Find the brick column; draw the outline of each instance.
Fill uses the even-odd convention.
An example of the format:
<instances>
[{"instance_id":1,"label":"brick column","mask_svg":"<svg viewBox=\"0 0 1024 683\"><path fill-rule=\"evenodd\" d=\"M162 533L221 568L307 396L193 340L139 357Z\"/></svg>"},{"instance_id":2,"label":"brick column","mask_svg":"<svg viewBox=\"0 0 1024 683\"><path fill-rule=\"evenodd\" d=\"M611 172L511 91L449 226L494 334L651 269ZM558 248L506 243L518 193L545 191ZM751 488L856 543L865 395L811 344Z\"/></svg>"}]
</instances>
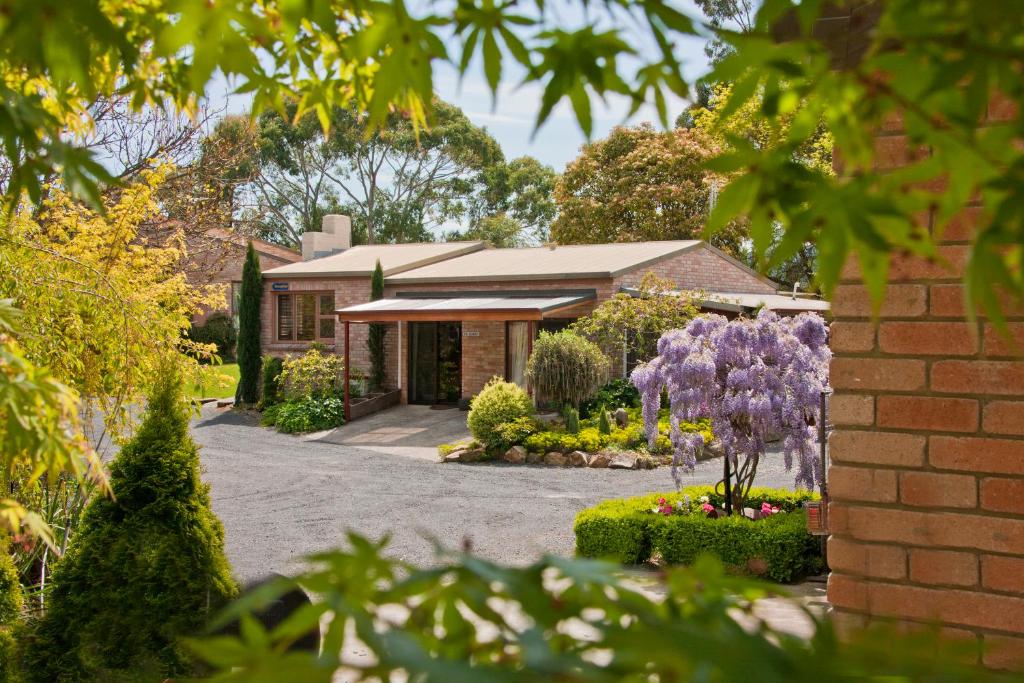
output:
<instances>
[{"instance_id":1,"label":"brick column","mask_svg":"<svg viewBox=\"0 0 1024 683\"><path fill-rule=\"evenodd\" d=\"M881 618L923 623L939 621L949 634L985 645L984 664L994 668L1021 668L1024 658L1024 362L987 322L967 322L960 278L979 208L968 209L941 236L940 254L949 262L944 266L904 257L894 259L884 306L877 325L872 322L869 300L856 268L849 265L833 301L832 349L833 416L837 429L831 440L829 557L832 570L827 594L841 622L862 623ZM878 135L879 165L896 168L914 156L896 122ZM1012 310L1010 327L1020 348L1024 346L1024 311ZM1004 106L992 106L988 123L995 125L1013 115ZM933 216L920 217L932 226Z\"/></svg>"}]
</instances>

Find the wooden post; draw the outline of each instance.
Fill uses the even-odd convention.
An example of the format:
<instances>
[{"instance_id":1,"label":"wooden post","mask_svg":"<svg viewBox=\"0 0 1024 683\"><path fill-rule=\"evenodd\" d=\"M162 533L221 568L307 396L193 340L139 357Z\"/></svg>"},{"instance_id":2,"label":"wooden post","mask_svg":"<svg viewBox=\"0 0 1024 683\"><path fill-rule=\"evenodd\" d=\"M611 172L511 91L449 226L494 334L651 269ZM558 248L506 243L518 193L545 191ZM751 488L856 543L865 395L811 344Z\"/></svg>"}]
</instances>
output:
<instances>
[{"instance_id":1,"label":"wooden post","mask_svg":"<svg viewBox=\"0 0 1024 683\"><path fill-rule=\"evenodd\" d=\"M343 379L344 385L343 389L344 395L344 418L347 423L350 419L350 323L347 319L344 323L344 368Z\"/></svg>"}]
</instances>

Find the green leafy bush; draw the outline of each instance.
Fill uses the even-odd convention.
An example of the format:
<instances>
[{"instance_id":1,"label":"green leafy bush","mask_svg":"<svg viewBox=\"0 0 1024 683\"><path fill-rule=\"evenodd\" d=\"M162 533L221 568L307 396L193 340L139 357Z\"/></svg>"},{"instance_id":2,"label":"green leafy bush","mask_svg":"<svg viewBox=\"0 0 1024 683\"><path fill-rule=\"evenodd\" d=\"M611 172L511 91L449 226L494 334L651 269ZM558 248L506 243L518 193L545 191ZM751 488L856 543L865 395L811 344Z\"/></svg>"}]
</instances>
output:
<instances>
[{"instance_id":1,"label":"green leafy bush","mask_svg":"<svg viewBox=\"0 0 1024 683\"><path fill-rule=\"evenodd\" d=\"M344 360L342 356L323 352L320 348L312 347L304 354L297 357L287 356L283 362L278 382L281 394L287 401L296 401L308 398L324 398L338 394L343 388Z\"/></svg>"},{"instance_id":2,"label":"green leafy bush","mask_svg":"<svg viewBox=\"0 0 1024 683\"><path fill-rule=\"evenodd\" d=\"M580 412L583 417L591 417L602 407L609 410L613 410L620 407L627 408L639 408L640 404L639 392L627 378L617 378L611 380L600 388L592 399L586 401L581 405Z\"/></svg>"},{"instance_id":3,"label":"green leafy bush","mask_svg":"<svg viewBox=\"0 0 1024 683\"><path fill-rule=\"evenodd\" d=\"M203 324L190 326L188 335L191 340L199 343L215 345L218 357L224 361L233 359L237 337L235 327L231 317L223 313L214 313L208 317Z\"/></svg>"},{"instance_id":4,"label":"green leafy bush","mask_svg":"<svg viewBox=\"0 0 1024 683\"><path fill-rule=\"evenodd\" d=\"M273 405L265 410L260 424L276 427L282 433L305 433L334 428L344 424L344 399L335 396L320 398L309 397L296 400L290 400Z\"/></svg>"},{"instance_id":5,"label":"green leafy bush","mask_svg":"<svg viewBox=\"0 0 1024 683\"><path fill-rule=\"evenodd\" d=\"M283 368L283 363L280 358L272 356L265 356L262 361L261 373L262 383L260 401L259 405L261 409L265 409L276 404L280 399L280 378Z\"/></svg>"},{"instance_id":6,"label":"green leafy bush","mask_svg":"<svg viewBox=\"0 0 1024 683\"><path fill-rule=\"evenodd\" d=\"M190 655L182 646L181 638L201 633L210 615L237 592L224 551L223 527L211 510L208 488L201 480L197 447L189 432L189 411L181 396L181 381L165 373L149 400L145 416L134 437L122 447L110 466L110 484L113 496L97 495L86 510L74 541L54 572L45 615L34 630L26 656L25 672L29 681L116 680L160 680L194 673Z\"/></svg>"},{"instance_id":7,"label":"green leafy bush","mask_svg":"<svg viewBox=\"0 0 1024 683\"><path fill-rule=\"evenodd\" d=\"M22 593L16 568L5 542L0 537L0 683L15 683L20 680L18 673L18 649L14 631L21 615Z\"/></svg>"},{"instance_id":8,"label":"green leafy bush","mask_svg":"<svg viewBox=\"0 0 1024 683\"><path fill-rule=\"evenodd\" d=\"M510 423L520 418L532 417L534 410L529 395L518 385L505 381L499 377L493 377L473 399L467 419L467 425L473 437L487 448L500 448L506 443L499 429L500 425Z\"/></svg>"},{"instance_id":9,"label":"green leafy bush","mask_svg":"<svg viewBox=\"0 0 1024 683\"><path fill-rule=\"evenodd\" d=\"M751 561L763 561L765 577L781 582L789 582L821 570L820 542L806 532L806 517L800 506L804 501L817 499L818 495L805 491L753 488L747 501L757 509L764 501L784 512L756 521L736 515L727 518L711 519L700 513L663 515L650 512L662 497L673 507L687 495L693 502L707 495L712 505L719 507L724 504L724 497L708 486L694 486L672 494L652 494L633 498L608 500L578 513L574 526L577 553L582 556L612 559L625 564L638 564L646 561L657 551L668 564L690 564L703 554L712 554L738 571L748 571Z\"/></svg>"},{"instance_id":10,"label":"green leafy bush","mask_svg":"<svg viewBox=\"0 0 1024 683\"><path fill-rule=\"evenodd\" d=\"M529 417L521 417L508 422L497 425L496 430L498 441L497 448L505 450L515 445L519 445L524 443L526 439L537 431L536 425L533 419Z\"/></svg>"},{"instance_id":11,"label":"green leafy bush","mask_svg":"<svg viewBox=\"0 0 1024 683\"><path fill-rule=\"evenodd\" d=\"M568 330L553 333L541 332L533 347L528 363L527 371L531 383L538 395L561 406L577 407L584 401L592 397L607 376L608 366L607 358L596 344Z\"/></svg>"}]
</instances>

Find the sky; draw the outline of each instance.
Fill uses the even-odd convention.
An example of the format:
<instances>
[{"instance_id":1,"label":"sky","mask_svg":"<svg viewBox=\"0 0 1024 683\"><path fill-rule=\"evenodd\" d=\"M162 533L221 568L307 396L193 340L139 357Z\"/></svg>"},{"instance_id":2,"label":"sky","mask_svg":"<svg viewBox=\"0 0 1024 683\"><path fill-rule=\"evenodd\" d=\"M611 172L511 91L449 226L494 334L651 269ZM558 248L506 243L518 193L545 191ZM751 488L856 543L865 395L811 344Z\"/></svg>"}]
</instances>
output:
<instances>
[{"instance_id":1,"label":"sky","mask_svg":"<svg viewBox=\"0 0 1024 683\"><path fill-rule=\"evenodd\" d=\"M499 143L508 159L529 154L560 172L577 156L586 139L574 118L570 107L564 101L554 110L545 125L534 135L534 121L541 102L542 85L532 84L517 87L516 74L503 75L496 106L492 106L492 97L479 64L472 64L462 80L453 65L438 63L435 70L435 88L439 97L460 107L475 124L487 129ZM629 106L625 98L617 97L605 103L593 102L593 140L603 137L615 126L624 122ZM695 38L678 44L676 54L682 63L687 77L694 78L704 73L708 67L703 40ZM225 105L230 113L247 111L248 96L232 95L226 82L220 81L208 91L211 106ZM670 126L678 114L688 106L688 102L670 95L668 99ZM643 107L627 123L647 121L660 125L653 107ZM692 16L701 16L691 0L683 0L679 5ZM574 17L560 17L568 23L574 23Z\"/></svg>"}]
</instances>

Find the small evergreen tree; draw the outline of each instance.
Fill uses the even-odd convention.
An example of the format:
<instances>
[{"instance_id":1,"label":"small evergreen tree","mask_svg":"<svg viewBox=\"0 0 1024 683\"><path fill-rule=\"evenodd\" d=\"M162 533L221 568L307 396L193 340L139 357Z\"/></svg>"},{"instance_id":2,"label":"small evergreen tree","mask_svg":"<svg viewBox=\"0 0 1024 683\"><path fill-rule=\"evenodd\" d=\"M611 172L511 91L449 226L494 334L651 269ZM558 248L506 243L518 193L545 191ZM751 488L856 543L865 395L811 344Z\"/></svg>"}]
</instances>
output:
<instances>
[{"instance_id":1,"label":"small evergreen tree","mask_svg":"<svg viewBox=\"0 0 1024 683\"><path fill-rule=\"evenodd\" d=\"M114 459L110 469L111 497L98 496L89 506L68 552L55 569L47 611L34 633L27 653L26 672L30 681L161 679L191 673L190 659L179 642L182 637L200 634L209 616L237 592L224 551L223 526L211 510L208 487L201 482L197 447L189 433L189 412L181 394L181 380L171 372L155 388L142 424Z\"/></svg>"},{"instance_id":2,"label":"small evergreen tree","mask_svg":"<svg viewBox=\"0 0 1024 683\"><path fill-rule=\"evenodd\" d=\"M370 355L371 367L370 384L376 390L380 390L384 385L386 380L385 373L385 337L387 329L385 325L380 323L372 323L369 328L368 345ZM381 264L378 259L371 280L371 300L374 301L383 298L384 292L384 276Z\"/></svg>"},{"instance_id":3,"label":"small evergreen tree","mask_svg":"<svg viewBox=\"0 0 1024 683\"><path fill-rule=\"evenodd\" d=\"M236 348L236 355L239 368L239 381L236 393L236 404L252 405L256 403L259 397L261 373L260 324L260 310L263 285L259 262L251 241L248 246L246 260L243 267L241 291L239 307L239 327Z\"/></svg>"}]
</instances>

